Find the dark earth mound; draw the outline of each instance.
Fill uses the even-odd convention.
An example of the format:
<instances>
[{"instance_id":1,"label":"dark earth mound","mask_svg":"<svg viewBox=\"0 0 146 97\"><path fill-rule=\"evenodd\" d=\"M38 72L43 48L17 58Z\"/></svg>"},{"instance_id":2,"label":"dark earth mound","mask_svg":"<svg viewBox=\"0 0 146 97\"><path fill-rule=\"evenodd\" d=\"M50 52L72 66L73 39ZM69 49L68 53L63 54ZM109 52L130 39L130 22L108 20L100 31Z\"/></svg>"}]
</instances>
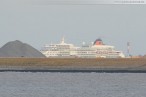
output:
<instances>
[{"instance_id":1,"label":"dark earth mound","mask_svg":"<svg viewBox=\"0 0 146 97\"><path fill-rule=\"evenodd\" d=\"M0 49L0 57L27 57L32 58L30 57L35 58L39 58L44 57L42 58L46 57L40 52L36 49L29 45L25 43L20 42L22 41L17 40L16 41L12 41L7 43L2 47Z\"/></svg>"}]
</instances>

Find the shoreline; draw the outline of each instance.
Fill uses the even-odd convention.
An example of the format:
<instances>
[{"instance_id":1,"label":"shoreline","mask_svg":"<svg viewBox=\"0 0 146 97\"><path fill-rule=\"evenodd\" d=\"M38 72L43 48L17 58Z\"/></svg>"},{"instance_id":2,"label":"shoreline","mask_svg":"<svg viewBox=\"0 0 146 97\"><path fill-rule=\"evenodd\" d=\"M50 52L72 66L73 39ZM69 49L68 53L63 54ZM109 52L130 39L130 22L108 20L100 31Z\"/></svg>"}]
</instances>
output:
<instances>
[{"instance_id":1,"label":"shoreline","mask_svg":"<svg viewBox=\"0 0 146 97\"><path fill-rule=\"evenodd\" d=\"M80 58L0 58L0 72L89 72L108 73L146 73L146 58L126 58L112 59L100 58L96 59Z\"/></svg>"},{"instance_id":2,"label":"shoreline","mask_svg":"<svg viewBox=\"0 0 146 97\"><path fill-rule=\"evenodd\" d=\"M105 69L101 70L91 69L93 70L89 69L52 69L48 70L50 69L47 70L43 69L45 70L35 69L31 69L27 70L23 69L19 70L20 69L2 69L4 70L0 70L0 72L33 72L34 73L39 72L43 72L58 73L146 73L146 70L117 70L119 69L115 70L107 70Z\"/></svg>"}]
</instances>

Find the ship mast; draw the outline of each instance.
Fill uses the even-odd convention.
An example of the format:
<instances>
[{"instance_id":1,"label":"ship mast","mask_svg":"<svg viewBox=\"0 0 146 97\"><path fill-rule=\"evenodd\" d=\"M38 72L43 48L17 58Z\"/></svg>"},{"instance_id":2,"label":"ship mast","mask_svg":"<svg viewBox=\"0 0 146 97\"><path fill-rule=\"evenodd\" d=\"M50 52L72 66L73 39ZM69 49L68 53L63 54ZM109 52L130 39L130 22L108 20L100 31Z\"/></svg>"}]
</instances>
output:
<instances>
[{"instance_id":1,"label":"ship mast","mask_svg":"<svg viewBox=\"0 0 146 97\"><path fill-rule=\"evenodd\" d=\"M61 44L62 44L66 43L64 41L64 37L62 37Z\"/></svg>"}]
</instances>

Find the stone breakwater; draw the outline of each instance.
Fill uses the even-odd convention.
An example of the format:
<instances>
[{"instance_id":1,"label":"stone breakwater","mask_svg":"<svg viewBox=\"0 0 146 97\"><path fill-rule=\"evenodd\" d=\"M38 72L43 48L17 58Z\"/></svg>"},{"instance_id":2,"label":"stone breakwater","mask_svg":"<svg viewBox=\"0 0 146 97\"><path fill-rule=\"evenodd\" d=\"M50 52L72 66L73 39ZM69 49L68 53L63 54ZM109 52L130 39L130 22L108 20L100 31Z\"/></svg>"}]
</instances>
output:
<instances>
[{"instance_id":1,"label":"stone breakwater","mask_svg":"<svg viewBox=\"0 0 146 97\"><path fill-rule=\"evenodd\" d=\"M97 59L79 58L0 58L0 71L24 71L41 72L45 71L47 72L51 71L49 72L146 72L146 59L144 58L128 58L110 59L101 58Z\"/></svg>"}]
</instances>

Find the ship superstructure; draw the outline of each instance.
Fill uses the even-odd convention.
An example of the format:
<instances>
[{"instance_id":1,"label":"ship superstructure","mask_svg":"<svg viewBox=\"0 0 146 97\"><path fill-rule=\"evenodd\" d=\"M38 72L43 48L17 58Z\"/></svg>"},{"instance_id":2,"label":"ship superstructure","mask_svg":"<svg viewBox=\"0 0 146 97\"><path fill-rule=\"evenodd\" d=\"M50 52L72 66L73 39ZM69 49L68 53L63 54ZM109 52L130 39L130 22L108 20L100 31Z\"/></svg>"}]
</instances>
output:
<instances>
[{"instance_id":1,"label":"ship superstructure","mask_svg":"<svg viewBox=\"0 0 146 97\"><path fill-rule=\"evenodd\" d=\"M59 44L55 44L45 45L41 51L46 57L71 57L86 58L123 58L125 57L123 53L120 51L115 50L114 46L107 45L103 44L102 40L100 39L96 39L93 44L89 45L84 44L80 47L77 47L72 44L65 43L64 38L63 37L61 41Z\"/></svg>"}]
</instances>

